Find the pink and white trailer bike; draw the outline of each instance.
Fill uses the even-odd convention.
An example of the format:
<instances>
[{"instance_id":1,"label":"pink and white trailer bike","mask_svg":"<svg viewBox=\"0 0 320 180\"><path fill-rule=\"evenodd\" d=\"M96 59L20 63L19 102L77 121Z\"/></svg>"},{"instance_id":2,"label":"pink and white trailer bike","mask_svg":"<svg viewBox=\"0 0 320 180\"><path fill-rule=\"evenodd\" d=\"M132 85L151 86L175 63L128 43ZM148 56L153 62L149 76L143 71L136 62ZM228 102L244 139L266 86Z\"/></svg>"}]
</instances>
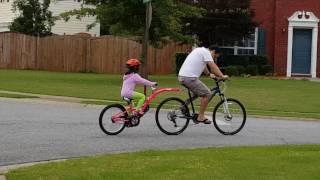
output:
<instances>
[{"instance_id":1,"label":"pink and white trailer bike","mask_svg":"<svg viewBox=\"0 0 320 180\"><path fill-rule=\"evenodd\" d=\"M149 110L149 105L153 99L162 93L167 92L178 92L182 90L178 88L161 88L157 89L153 87L150 88L152 88L152 92L150 96L146 98L146 100L140 110L134 108L133 104L131 99L124 98L128 105L124 106L120 104L113 104L109 105L102 110L99 117L99 123L101 130L105 133L109 135L116 135L123 131L125 127L130 128L128 127L133 127L138 126L140 122L140 118ZM137 112L143 111L143 114ZM146 88L145 90L145 95L146 93Z\"/></svg>"}]
</instances>

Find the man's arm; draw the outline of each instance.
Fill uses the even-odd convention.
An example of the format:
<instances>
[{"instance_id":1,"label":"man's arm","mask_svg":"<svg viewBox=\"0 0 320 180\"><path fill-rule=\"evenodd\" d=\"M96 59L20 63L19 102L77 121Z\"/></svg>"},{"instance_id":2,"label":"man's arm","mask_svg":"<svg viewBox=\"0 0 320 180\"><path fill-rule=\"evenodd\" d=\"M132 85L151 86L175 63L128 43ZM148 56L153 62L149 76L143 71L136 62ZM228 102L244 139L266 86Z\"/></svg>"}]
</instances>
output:
<instances>
[{"instance_id":1,"label":"man's arm","mask_svg":"<svg viewBox=\"0 0 320 180\"><path fill-rule=\"evenodd\" d=\"M206 66L203 72L204 72L204 74L209 76L211 73L208 68L208 65L206 65Z\"/></svg>"},{"instance_id":2,"label":"man's arm","mask_svg":"<svg viewBox=\"0 0 320 180\"><path fill-rule=\"evenodd\" d=\"M219 68L213 61L210 61L207 63L211 71L210 72L219 77L224 78L224 75ZM205 70L208 70L206 67Z\"/></svg>"}]
</instances>

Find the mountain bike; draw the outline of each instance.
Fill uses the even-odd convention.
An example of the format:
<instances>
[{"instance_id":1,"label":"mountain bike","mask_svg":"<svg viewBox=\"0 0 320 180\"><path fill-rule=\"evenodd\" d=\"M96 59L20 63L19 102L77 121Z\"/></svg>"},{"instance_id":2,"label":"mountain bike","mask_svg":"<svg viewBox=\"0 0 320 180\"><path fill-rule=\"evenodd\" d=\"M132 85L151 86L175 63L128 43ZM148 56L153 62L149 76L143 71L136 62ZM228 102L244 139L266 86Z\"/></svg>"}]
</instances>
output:
<instances>
[{"instance_id":1,"label":"mountain bike","mask_svg":"<svg viewBox=\"0 0 320 180\"><path fill-rule=\"evenodd\" d=\"M197 117L198 114L195 113L195 109L193 101L199 97L192 94L189 88L185 86L188 91L188 100L183 100L177 97L171 97L164 100L160 103L156 110L156 123L159 129L164 133L168 135L177 135L181 133L186 129L191 119L196 124L198 124ZM216 94L220 97L220 102L214 107L213 112L212 119L215 127L221 134L226 135L233 135L241 131L244 126L246 122L246 110L241 102L233 98L225 98L224 92L227 86L225 80L214 78L215 86L211 88L212 95L210 96L209 101L210 102ZM225 87L222 90L221 87ZM191 107L191 113L190 110L190 105Z\"/></svg>"},{"instance_id":2,"label":"mountain bike","mask_svg":"<svg viewBox=\"0 0 320 180\"><path fill-rule=\"evenodd\" d=\"M135 127L139 125L140 123L140 119L149 109L149 105L154 98L159 95L165 92L177 92L182 90L179 88L161 88L157 89L154 87L150 87L152 88L152 92L150 96L146 98L146 100L140 110L134 108L134 103L133 105L132 99L125 98L123 99L127 102L127 106L124 106L120 104L112 104L105 107L101 112L99 118L99 125L102 131L107 134L110 135L116 135L123 131L126 128ZM144 93L146 96L146 89L145 87ZM144 112L142 113L144 114L137 113L140 111Z\"/></svg>"}]
</instances>

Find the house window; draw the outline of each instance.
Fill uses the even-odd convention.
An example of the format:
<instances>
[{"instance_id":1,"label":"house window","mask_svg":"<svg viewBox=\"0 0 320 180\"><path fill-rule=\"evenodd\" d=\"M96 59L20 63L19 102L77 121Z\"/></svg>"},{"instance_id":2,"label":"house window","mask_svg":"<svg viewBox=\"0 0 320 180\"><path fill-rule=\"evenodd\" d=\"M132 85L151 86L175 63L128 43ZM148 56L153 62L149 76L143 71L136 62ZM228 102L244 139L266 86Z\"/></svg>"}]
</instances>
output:
<instances>
[{"instance_id":1,"label":"house window","mask_svg":"<svg viewBox=\"0 0 320 180\"><path fill-rule=\"evenodd\" d=\"M257 50L258 32L258 28L256 28L254 33L253 33L248 37L250 38L244 38L240 41L234 42L225 42L220 46L224 53L224 54L229 55L257 55Z\"/></svg>"},{"instance_id":2,"label":"house window","mask_svg":"<svg viewBox=\"0 0 320 180\"><path fill-rule=\"evenodd\" d=\"M0 3L9 2L11 0L0 0Z\"/></svg>"}]
</instances>

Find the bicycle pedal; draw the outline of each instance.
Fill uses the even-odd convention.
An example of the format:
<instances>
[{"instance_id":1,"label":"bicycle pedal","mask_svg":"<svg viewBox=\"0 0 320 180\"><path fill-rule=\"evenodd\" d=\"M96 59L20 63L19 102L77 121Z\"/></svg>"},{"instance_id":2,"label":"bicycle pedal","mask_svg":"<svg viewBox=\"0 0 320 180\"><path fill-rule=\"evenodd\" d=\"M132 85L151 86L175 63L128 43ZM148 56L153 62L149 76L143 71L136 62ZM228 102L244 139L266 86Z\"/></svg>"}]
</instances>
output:
<instances>
[{"instance_id":1,"label":"bicycle pedal","mask_svg":"<svg viewBox=\"0 0 320 180\"><path fill-rule=\"evenodd\" d=\"M197 121L198 115L196 112L192 117L193 120L196 121Z\"/></svg>"}]
</instances>

